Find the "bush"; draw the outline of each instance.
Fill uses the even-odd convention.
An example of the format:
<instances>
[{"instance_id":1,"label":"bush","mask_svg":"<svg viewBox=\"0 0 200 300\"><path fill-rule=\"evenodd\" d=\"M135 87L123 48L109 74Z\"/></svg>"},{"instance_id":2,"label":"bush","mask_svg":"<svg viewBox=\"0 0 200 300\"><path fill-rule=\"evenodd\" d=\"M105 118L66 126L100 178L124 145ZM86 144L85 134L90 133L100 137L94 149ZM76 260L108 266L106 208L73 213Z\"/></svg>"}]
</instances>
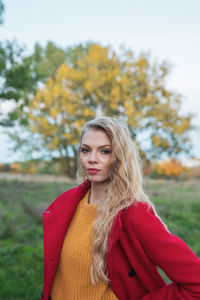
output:
<instances>
[{"instance_id":1,"label":"bush","mask_svg":"<svg viewBox=\"0 0 200 300\"><path fill-rule=\"evenodd\" d=\"M166 160L159 163L153 163L152 168L152 177L157 178L163 178L168 179L172 178L179 179L186 179L188 176L188 171L179 161L174 158L172 158L168 161L166 161Z\"/></svg>"}]
</instances>

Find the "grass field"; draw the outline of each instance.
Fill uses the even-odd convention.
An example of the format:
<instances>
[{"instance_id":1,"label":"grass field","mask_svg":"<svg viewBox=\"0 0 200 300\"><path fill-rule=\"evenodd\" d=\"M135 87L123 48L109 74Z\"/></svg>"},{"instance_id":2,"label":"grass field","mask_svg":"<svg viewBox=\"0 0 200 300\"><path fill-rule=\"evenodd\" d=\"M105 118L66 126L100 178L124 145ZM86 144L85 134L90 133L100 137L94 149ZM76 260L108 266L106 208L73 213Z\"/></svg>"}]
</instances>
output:
<instances>
[{"instance_id":1,"label":"grass field","mask_svg":"<svg viewBox=\"0 0 200 300\"><path fill-rule=\"evenodd\" d=\"M42 273L43 257L42 234L42 211L59 195L66 190L70 188L73 184L57 183L10 181L0 180L0 279L1 286L0 291L0 299L13 300L34 300L39 299L42 286ZM167 225L169 230L183 239L192 249L200 257L200 187L199 182L146 181L144 187L146 192L154 203L159 214Z\"/></svg>"}]
</instances>

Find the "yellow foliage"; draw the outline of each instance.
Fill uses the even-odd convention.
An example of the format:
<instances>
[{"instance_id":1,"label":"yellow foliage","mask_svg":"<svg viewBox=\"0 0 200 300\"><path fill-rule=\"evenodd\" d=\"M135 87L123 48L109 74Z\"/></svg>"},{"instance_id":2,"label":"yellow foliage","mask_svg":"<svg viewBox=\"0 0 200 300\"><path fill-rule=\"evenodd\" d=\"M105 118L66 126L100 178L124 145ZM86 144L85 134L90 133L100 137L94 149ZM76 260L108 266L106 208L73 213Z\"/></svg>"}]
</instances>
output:
<instances>
[{"instance_id":1,"label":"yellow foliage","mask_svg":"<svg viewBox=\"0 0 200 300\"><path fill-rule=\"evenodd\" d=\"M69 71L70 73L70 68L65 64L64 64L60 65L60 66L57 73L57 81L60 81L61 82L65 76L66 76Z\"/></svg>"},{"instance_id":2,"label":"yellow foliage","mask_svg":"<svg viewBox=\"0 0 200 300\"><path fill-rule=\"evenodd\" d=\"M158 136L152 136L152 141L155 147L159 147L161 143L161 138Z\"/></svg>"},{"instance_id":3,"label":"yellow foliage","mask_svg":"<svg viewBox=\"0 0 200 300\"><path fill-rule=\"evenodd\" d=\"M171 93L167 91L163 85L164 77L160 75L160 68L150 66L148 59L145 55L141 55L137 60L130 50L121 59L108 47L103 47L97 44L93 44L89 48L88 52L80 57L77 61L74 68L64 64L60 66L54 76L48 80L44 88L39 89L31 103L29 116L30 126L30 130L34 133L38 133L42 136L50 149L54 150L60 147L66 147L66 145L71 145L77 142L80 130L85 122L95 117L96 111L99 106L102 110L102 114L115 117L120 115L123 119L127 120L128 125L133 130L139 131L155 129L159 132L165 131L165 137L169 135L169 138L164 138L156 135L153 130L152 144L165 150L169 147L171 142L175 136L176 140L180 139L177 144L177 149L181 148L182 136L191 126L191 121L190 117L180 117L175 105L177 102L177 108L180 100ZM149 124L145 127L143 124Z\"/></svg>"},{"instance_id":4,"label":"yellow foliage","mask_svg":"<svg viewBox=\"0 0 200 300\"><path fill-rule=\"evenodd\" d=\"M88 80L85 84L84 87L86 90L86 91L91 92L93 91L94 87L94 86L93 82Z\"/></svg>"},{"instance_id":5,"label":"yellow foliage","mask_svg":"<svg viewBox=\"0 0 200 300\"><path fill-rule=\"evenodd\" d=\"M59 111L57 107L55 105L53 106L49 109L49 116L55 121L57 119Z\"/></svg>"},{"instance_id":6,"label":"yellow foliage","mask_svg":"<svg viewBox=\"0 0 200 300\"><path fill-rule=\"evenodd\" d=\"M153 135L152 138L152 142L155 147L159 147L166 148L170 146L169 141L159 136Z\"/></svg>"},{"instance_id":7,"label":"yellow foliage","mask_svg":"<svg viewBox=\"0 0 200 300\"><path fill-rule=\"evenodd\" d=\"M174 127L176 131L179 135L183 134L186 130L188 130L189 127L190 129L190 120L186 118L187 119L182 119L182 122L179 124L174 124Z\"/></svg>"},{"instance_id":8,"label":"yellow foliage","mask_svg":"<svg viewBox=\"0 0 200 300\"><path fill-rule=\"evenodd\" d=\"M112 105L116 105L116 107L118 103L120 98L120 90L119 86L114 86L116 87L112 88L111 92L110 99Z\"/></svg>"},{"instance_id":9,"label":"yellow foliage","mask_svg":"<svg viewBox=\"0 0 200 300\"><path fill-rule=\"evenodd\" d=\"M163 161L160 163L158 163L154 164L153 168L156 173L160 175L165 175L169 177L177 177L184 171L184 167L182 166L180 162L179 162L174 158L172 158L168 161Z\"/></svg>"},{"instance_id":10,"label":"yellow foliage","mask_svg":"<svg viewBox=\"0 0 200 300\"><path fill-rule=\"evenodd\" d=\"M134 111L134 107L131 105L126 105L126 113L128 117L129 118L133 117Z\"/></svg>"},{"instance_id":11,"label":"yellow foliage","mask_svg":"<svg viewBox=\"0 0 200 300\"><path fill-rule=\"evenodd\" d=\"M52 140L52 142L56 149L57 147L58 149L59 142L59 140L58 136L55 136Z\"/></svg>"},{"instance_id":12,"label":"yellow foliage","mask_svg":"<svg viewBox=\"0 0 200 300\"><path fill-rule=\"evenodd\" d=\"M91 116L92 117L93 116L93 112L87 107L83 109L83 115L86 117Z\"/></svg>"},{"instance_id":13,"label":"yellow foliage","mask_svg":"<svg viewBox=\"0 0 200 300\"><path fill-rule=\"evenodd\" d=\"M68 140L70 139L71 135L70 133L64 133L64 137Z\"/></svg>"},{"instance_id":14,"label":"yellow foliage","mask_svg":"<svg viewBox=\"0 0 200 300\"><path fill-rule=\"evenodd\" d=\"M18 173L21 171L21 164L16 162L14 164L13 162L10 166L11 172Z\"/></svg>"},{"instance_id":15,"label":"yellow foliage","mask_svg":"<svg viewBox=\"0 0 200 300\"><path fill-rule=\"evenodd\" d=\"M75 123L74 124L76 128L80 131L85 122L85 120L77 120L73 122Z\"/></svg>"},{"instance_id":16,"label":"yellow foliage","mask_svg":"<svg viewBox=\"0 0 200 300\"><path fill-rule=\"evenodd\" d=\"M148 66L148 62L146 58L142 56L141 55L137 63L137 64L140 69L146 69Z\"/></svg>"}]
</instances>

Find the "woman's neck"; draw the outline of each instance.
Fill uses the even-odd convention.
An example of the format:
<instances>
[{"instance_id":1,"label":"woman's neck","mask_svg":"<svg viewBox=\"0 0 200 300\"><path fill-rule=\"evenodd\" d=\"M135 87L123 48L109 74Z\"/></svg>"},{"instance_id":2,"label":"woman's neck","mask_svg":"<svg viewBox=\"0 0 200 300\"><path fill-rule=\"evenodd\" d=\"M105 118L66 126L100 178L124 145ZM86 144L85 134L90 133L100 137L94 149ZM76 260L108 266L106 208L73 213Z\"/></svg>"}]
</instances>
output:
<instances>
[{"instance_id":1,"label":"woman's neck","mask_svg":"<svg viewBox=\"0 0 200 300\"><path fill-rule=\"evenodd\" d=\"M105 192L108 185L108 182L102 183L98 183L92 182L91 185L91 191L89 197L88 202L92 204L96 204L100 202L103 198L104 196L104 192Z\"/></svg>"}]
</instances>

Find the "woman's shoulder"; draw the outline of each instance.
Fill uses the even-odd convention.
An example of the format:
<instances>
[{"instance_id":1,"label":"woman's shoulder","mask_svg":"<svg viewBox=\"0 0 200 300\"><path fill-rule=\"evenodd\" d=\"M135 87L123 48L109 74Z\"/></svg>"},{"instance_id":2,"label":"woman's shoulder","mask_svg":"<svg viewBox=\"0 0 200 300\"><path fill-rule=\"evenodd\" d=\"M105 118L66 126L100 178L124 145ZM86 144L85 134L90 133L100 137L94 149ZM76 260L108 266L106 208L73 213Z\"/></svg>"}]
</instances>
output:
<instances>
[{"instance_id":1,"label":"woman's shoulder","mask_svg":"<svg viewBox=\"0 0 200 300\"><path fill-rule=\"evenodd\" d=\"M153 204L149 201L139 201L135 200L133 204L127 208L126 212L128 217L130 218L134 218L133 217L137 219L138 217L140 220L141 216L149 215L155 215L155 209Z\"/></svg>"},{"instance_id":2,"label":"woman's shoulder","mask_svg":"<svg viewBox=\"0 0 200 300\"><path fill-rule=\"evenodd\" d=\"M157 214L153 204L151 202L143 201L135 201L131 206L126 209L123 215L123 222L126 227L130 229L130 228L140 232L140 231L147 230L147 231L157 225L165 227L165 226L158 215Z\"/></svg>"}]
</instances>

